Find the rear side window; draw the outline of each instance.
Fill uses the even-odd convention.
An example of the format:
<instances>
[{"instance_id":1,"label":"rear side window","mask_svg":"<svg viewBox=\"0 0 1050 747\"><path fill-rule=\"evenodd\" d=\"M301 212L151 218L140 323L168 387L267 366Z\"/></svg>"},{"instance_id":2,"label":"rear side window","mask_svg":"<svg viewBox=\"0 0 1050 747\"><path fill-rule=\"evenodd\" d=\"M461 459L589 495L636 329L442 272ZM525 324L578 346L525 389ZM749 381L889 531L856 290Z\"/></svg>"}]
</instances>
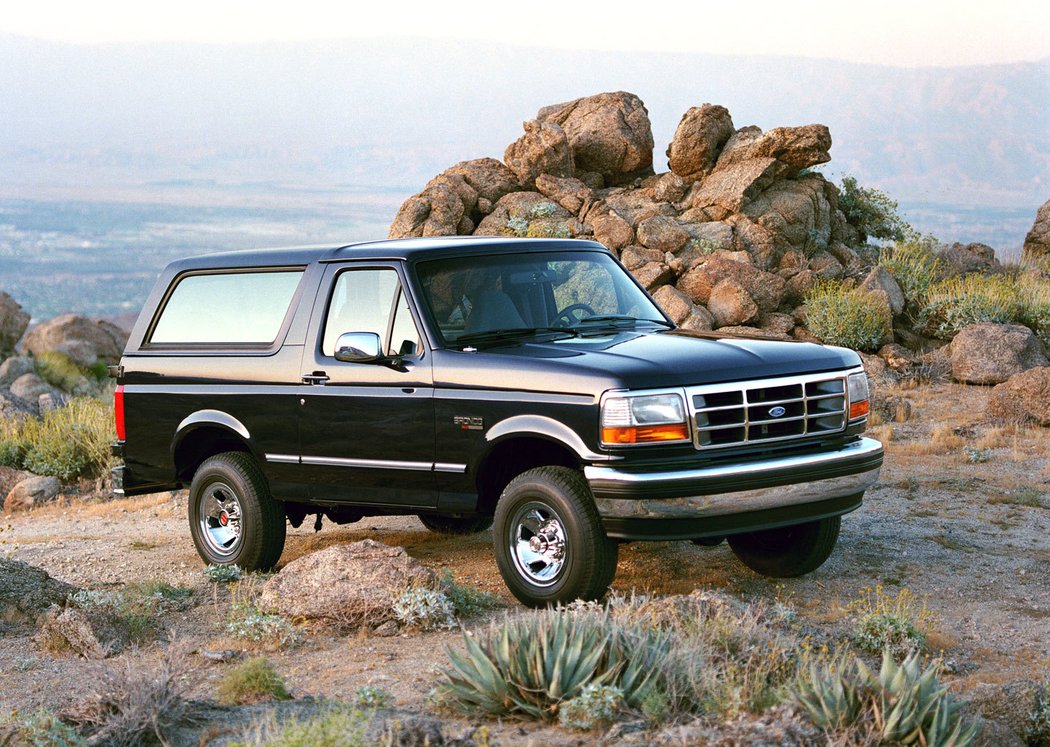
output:
<instances>
[{"instance_id":1,"label":"rear side window","mask_svg":"<svg viewBox=\"0 0 1050 747\"><path fill-rule=\"evenodd\" d=\"M230 272L184 276L178 283L168 298L149 340L153 344L231 343L236 344L270 344L276 339L304 270L297 270Z\"/></svg>"}]
</instances>

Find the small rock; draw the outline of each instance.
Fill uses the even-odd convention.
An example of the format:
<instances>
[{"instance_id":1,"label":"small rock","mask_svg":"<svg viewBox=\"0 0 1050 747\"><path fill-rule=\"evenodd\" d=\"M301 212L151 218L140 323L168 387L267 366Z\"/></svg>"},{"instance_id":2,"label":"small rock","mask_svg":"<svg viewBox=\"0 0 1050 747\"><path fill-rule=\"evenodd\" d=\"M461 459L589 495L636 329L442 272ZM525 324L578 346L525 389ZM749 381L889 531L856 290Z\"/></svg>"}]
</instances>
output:
<instances>
[{"instance_id":1,"label":"small rock","mask_svg":"<svg viewBox=\"0 0 1050 747\"><path fill-rule=\"evenodd\" d=\"M381 637L392 637L398 635L400 631L398 624L392 620L388 620L376 627L373 631L374 634Z\"/></svg>"},{"instance_id":2,"label":"small rock","mask_svg":"<svg viewBox=\"0 0 1050 747\"><path fill-rule=\"evenodd\" d=\"M61 490L62 484L60 480L54 477L44 476L33 476L20 481L8 493L4 501L3 508L5 512L13 512L32 508L53 500Z\"/></svg>"},{"instance_id":3,"label":"small rock","mask_svg":"<svg viewBox=\"0 0 1050 747\"><path fill-rule=\"evenodd\" d=\"M45 650L57 653L69 651L88 659L104 659L119 653L129 644L129 635L126 627L116 615L100 610L89 611L73 607L62 609L56 607L50 609L45 620L37 634L36 641Z\"/></svg>"},{"instance_id":4,"label":"small rock","mask_svg":"<svg viewBox=\"0 0 1050 747\"><path fill-rule=\"evenodd\" d=\"M0 386L8 386L23 375L34 372L34 366L31 358L19 356L15 356L5 359L0 366Z\"/></svg>"},{"instance_id":5,"label":"small rock","mask_svg":"<svg viewBox=\"0 0 1050 747\"><path fill-rule=\"evenodd\" d=\"M741 325L756 318L758 314L759 309L745 288L732 279L727 278L719 281L711 291L707 306L712 315L716 328Z\"/></svg>"},{"instance_id":6,"label":"small rock","mask_svg":"<svg viewBox=\"0 0 1050 747\"><path fill-rule=\"evenodd\" d=\"M610 212L593 220L592 225L595 240L601 243L610 249L619 250L631 244L634 240L634 231L628 223L614 213Z\"/></svg>"},{"instance_id":7,"label":"small rock","mask_svg":"<svg viewBox=\"0 0 1050 747\"><path fill-rule=\"evenodd\" d=\"M653 216L639 223L637 229L638 242L644 246L663 252L676 252L684 246L690 237L674 218L663 216Z\"/></svg>"},{"instance_id":8,"label":"small rock","mask_svg":"<svg viewBox=\"0 0 1050 747\"><path fill-rule=\"evenodd\" d=\"M50 607L64 604L70 595L76 592L77 588L64 582L54 579L44 570L16 560L0 557L0 620L31 623L39 621Z\"/></svg>"},{"instance_id":9,"label":"small rock","mask_svg":"<svg viewBox=\"0 0 1050 747\"><path fill-rule=\"evenodd\" d=\"M861 287L870 290L883 290L887 295L891 311L894 316L898 316L903 312L905 305L905 297L903 292L896 280L882 265L874 267L861 283Z\"/></svg>"},{"instance_id":10,"label":"small rock","mask_svg":"<svg viewBox=\"0 0 1050 747\"><path fill-rule=\"evenodd\" d=\"M1034 422L1045 427L1050 426L1050 367L1043 366L1034 368L1016 374L993 388L987 404L987 411L990 416L1022 422Z\"/></svg>"},{"instance_id":11,"label":"small rock","mask_svg":"<svg viewBox=\"0 0 1050 747\"><path fill-rule=\"evenodd\" d=\"M49 393L52 389L46 382L34 373L26 373L19 377L11 384L10 389L12 394L25 400L32 401L36 401L41 394Z\"/></svg>"},{"instance_id":12,"label":"small rock","mask_svg":"<svg viewBox=\"0 0 1050 747\"><path fill-rule=\"evenodd\" d=\"M0 355L12 351L25 331L30 321L30 315L22 310L21 306L7 292L0 291Z\"/></svg>"}]
</instances>

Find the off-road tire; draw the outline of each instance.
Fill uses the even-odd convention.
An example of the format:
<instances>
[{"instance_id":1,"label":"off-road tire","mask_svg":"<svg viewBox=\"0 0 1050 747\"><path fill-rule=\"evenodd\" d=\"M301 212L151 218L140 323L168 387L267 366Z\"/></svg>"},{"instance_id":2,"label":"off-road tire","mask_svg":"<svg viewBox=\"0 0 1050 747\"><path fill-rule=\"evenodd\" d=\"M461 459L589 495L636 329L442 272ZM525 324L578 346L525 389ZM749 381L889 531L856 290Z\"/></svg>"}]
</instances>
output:
<instances>
[{"instance_id":1,"label":"off-road tire","mask_svg":"<svg viewBox=\"0 0 1050 747\"><path fill-rule=\"evenodd\" d=\"M822 565L833 551L839 534L841 518L836 516L816 521L769 530L732 535L727 538L732 550L739 560L752 570L765 576L777 578L797 577L809 573Z\"/></svg>"},{"instance_id":2,"label":"off-road tire","mask_svg":"<svg viewBox=\"0 0 1050 747\"><path fill-rule=\"evenodd\" d=\"M615 574L619 545L607 537L587 482L579 471L565 467L550 466L531 469L515 477L503 491L496 508L494 526L494 541L496 561L504 581L517 599L527 606L540 607L577 600L598 600L605 594ZM520 545L523 527L522 515L532 510L559 524L564 534L564 551L557 571L550 578L539 581L534 578L516 550Z\"/></svg>"},{"instance_id":3,"label":"off-road tire","mask_svg":"<svg viewBox=\"0 0 1050 747\"><path fill-rule=\"evenodd\" d=\"M417 516L421 523L429 530L438 534L451 535L468 535L481 532L492 526L494 518L485 516L459 517L454 517L437 514L421 514Z\"/></svg>"},{"instance_id":4,"label":"off-road tire","mask_svg":"<svg viewBox=\"0 0 1050 747\"><path fill-rule=\"evenodd\" d=\"M208 458L197 468L190 486L188 514L191 534L198 553L207 564L236 565L245 571L268 570L276 564L283 551L286 535L286 521L282 505L272 498L268 484L255 460L246 452L226 452ZM207 538L201 520L203 505L210 495L227 493L235 498L239 506L240 537L227 554L216 550L214 541Z\"/></svg>"}]
</instances>

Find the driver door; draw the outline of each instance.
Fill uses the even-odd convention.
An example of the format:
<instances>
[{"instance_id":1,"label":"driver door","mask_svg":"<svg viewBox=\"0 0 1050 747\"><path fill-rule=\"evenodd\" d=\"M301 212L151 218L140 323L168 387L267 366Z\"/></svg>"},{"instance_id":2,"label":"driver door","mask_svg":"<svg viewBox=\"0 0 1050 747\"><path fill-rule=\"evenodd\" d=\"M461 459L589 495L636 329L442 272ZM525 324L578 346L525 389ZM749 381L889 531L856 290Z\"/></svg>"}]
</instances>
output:
<instances>
[{"instance_id":1,"label":"driver door","mask_svg":"<svg viewBox=\"0 0 1050 747\"><path fill-rule=\"evenodd\" d=\"M299 414L302 464L314 500L324 502L350 502L362 505L432 508L437 504L433 468L435 450L433 383L431 365L396 265L331 265L321 286L329 291L319 294L313 318L322 320L314 326L303 361ZM387 359L378 362L352 363L335 360L334 349L337 338L346 332L372 332L379 335Z\"/></svg>"}]
</instances>

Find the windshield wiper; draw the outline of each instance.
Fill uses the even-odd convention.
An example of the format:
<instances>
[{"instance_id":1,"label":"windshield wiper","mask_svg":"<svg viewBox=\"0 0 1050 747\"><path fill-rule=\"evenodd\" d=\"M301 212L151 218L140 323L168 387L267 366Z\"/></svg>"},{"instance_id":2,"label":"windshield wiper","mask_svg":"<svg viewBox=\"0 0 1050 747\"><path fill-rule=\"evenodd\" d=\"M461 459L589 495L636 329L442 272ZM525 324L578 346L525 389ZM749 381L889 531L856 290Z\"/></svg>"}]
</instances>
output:
<instances>
[{"instance_id":1,"label":"windshield wiper","mask_svg":"<svg viewBox=\"0 0 1050 747\"><path fill-rule=\"evenodd\" d=\"M668 328L673 329L675 325L663 319L641 319L626 315L595 315L583 319L573 326L577 329L594 328L620 328L633 327L640 323L647 323L654 324Z\"/></svg>"},{"instance_id":2,"label":"windshield wiper","mask_svg":"<svg viewBox=\"0 0 1050 747\"><path fill-rule=\"evenodd\" d=\"M574 337L578 334L570 329L562 327L531 327L527 328L507 328L482 331L460 335L455 341L455 345L462 348L474 346L516 342L541 335L560 335L566 337Z\"/></svg>"}]
</instances>

